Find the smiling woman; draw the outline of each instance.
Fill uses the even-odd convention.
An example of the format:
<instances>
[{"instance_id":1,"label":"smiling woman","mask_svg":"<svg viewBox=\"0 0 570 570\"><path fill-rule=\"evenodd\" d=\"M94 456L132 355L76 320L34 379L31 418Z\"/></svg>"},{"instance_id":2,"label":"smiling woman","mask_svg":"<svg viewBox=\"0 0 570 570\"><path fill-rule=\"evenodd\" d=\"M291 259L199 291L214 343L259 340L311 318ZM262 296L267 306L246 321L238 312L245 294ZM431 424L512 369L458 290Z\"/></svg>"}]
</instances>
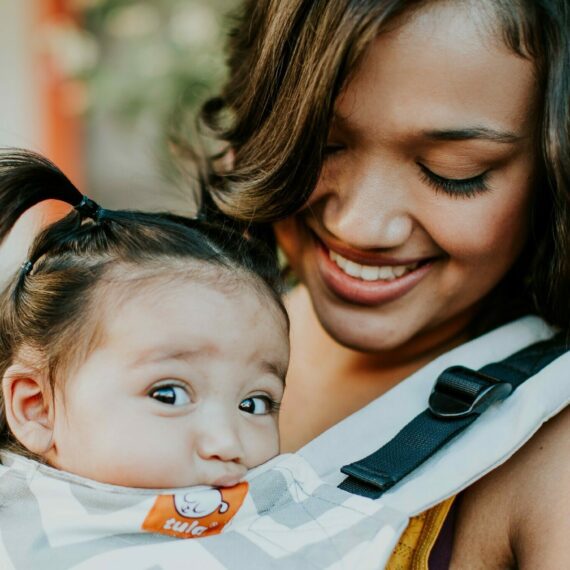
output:
<instances>
[{"instance_id":1,"label":"smiling woman","mask_svg":"<svg viewBox=\"0 0 570 570\"><path fill-rule=\"evenodd\" d=\"M284 449L297 450L327 430L367 405L382 407L382 395L397 385L389 400L408 410L402 395L413 380L407 377L450 350L469 341L523 315L538 314L551 325L570 331L570 307L566 299L570 284L569 195L570 7L562 0L479 2L429 1L419 2L342 0L332 3L297 0L244 2L244 15L229 42L230 78L221 96L205 105L201 119L227 143L227 161L213 156L206 177L213 199L223 211L238 218L271 224L276 239L301 284L288 295L292 322L292 361L280 420ZM568 414L564 412L503 468L462 493L455 506L457 525L451 566L462 568L542 567L563 565L561 533L548 532L554 511L565 517L570 504L557 500L564 490L555 485L539 499L550 507L539 509L527 481L537 481L536 450L545 444L563 458L563 430ZM465 488L492 467L474 463L461 488ZM413 417L406 412L382 425L393 434ZM541 545L526 522L526 513L539 513L532 526L543 529ZM338 469L352 452L338 444ZM510 455L525 442L521 425L518 443L511 446ZM368 435L386 441L370 422ZM430 512L422 520L445 519ZM568 469L567 460L559 459L558 469Z\"/></svg>"}]
</instances>

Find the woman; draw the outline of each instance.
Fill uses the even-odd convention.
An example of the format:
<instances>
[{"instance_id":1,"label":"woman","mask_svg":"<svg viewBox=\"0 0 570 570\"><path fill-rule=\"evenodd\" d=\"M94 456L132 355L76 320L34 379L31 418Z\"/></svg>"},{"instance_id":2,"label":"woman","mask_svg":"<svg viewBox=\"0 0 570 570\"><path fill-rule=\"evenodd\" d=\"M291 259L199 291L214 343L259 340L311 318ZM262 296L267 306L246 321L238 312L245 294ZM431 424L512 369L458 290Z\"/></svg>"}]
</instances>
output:
<instances>
[{"instance_id":1,"label":"woman","mask_svg":"<svg viewBox=\"0 0 570 570\"><path fill-rule=\"evenodd\" d=\"M275 236L301 284L291 292L289 305L292 321L292 362L282 414L283 446L293 451L378 397L448 350L521 315L535 312L551 324L569 331L570 229L570 8L564 0L477 2L250 0L230 43L230 78L221 97L206 104L202 119L228 144L226 152L211 161L208 179L213 199L222 210L242 220L274 223ZM546 425L510 461L464 491L454 503L455 531L447 544L453 568L562 568L570 563L565 544L570 504L565 478L570 469L564 434L570 427L570 414L564 411Z\"/></svg>"}]
</instances>

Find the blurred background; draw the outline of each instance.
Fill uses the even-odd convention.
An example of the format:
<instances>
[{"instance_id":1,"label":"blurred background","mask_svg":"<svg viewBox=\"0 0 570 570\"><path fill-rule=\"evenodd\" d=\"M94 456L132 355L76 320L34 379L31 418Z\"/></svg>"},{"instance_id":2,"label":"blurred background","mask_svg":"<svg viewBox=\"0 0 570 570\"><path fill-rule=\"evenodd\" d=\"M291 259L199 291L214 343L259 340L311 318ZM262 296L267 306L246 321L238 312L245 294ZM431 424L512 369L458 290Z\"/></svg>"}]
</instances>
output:
<instances>
[{"instance_id":1,"label":"blurred background","mask_svg":"<svg viewBox=\"0 0 570 570\"><path fill-rule=\"evenodd\" d=\"M0 146L17 146L39 151L58 164L82 191L110 208L130 207L191 213L192 207L187 181L177 173L168 153L167 137L175 127L192 139L193 118L201 102L217 91L225 76L223 41L240 0L0 0ZM2 250L9 249L15 261L25 255L30 226L61 212L61 204L47 204L25 217ZM8 261L0 255L0 273Z\"/></svg>"},{"instance_id":2,"label":"blurred background","mask_svg":"<svg viewBox=\"0 0 570 570\"><path fill-rule=\"evenodd\" d=\"M239 0L0 0L0 147L15 146L38 151L54 161L83 192L110 208L130 207L154 210L166 209L188 214L193 212L188 178L180 175L169 157L167 139L174 128L192 141L194 118L201 102L216 92L223 81L225 72L223 45ZM0 249L0 277L6 275L25 259L27 248L37 228L65 212L62 204L51 202L35 208L25 215Z\"/></svg>"},{"instance_id":3,"label":"blurred background","mask_svg":"<svg viewBox=\"0 0 570 570\"><path fill-rule=\"evenodd\" d=\"M223 40L238 0L1 0L0 26L2 89L0 93L0 145L29 147L44 153L61 167L87 192L111 207L137 204L141 207L164 207L164 188L170 184L165 138L172 125L179 126L182 120L189 124L200 102L216 91L224 77ZM172 195L169 199L179 207L184 207L183 197Z\"/></svg>"}]
</instances>

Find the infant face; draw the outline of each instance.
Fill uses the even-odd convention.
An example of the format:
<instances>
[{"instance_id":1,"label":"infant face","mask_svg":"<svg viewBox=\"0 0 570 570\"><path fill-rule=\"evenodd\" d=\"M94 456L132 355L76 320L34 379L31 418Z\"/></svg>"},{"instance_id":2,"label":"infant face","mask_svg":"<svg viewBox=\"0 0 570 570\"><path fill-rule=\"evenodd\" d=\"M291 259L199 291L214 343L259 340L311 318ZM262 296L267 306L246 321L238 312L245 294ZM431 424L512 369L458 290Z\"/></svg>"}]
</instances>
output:
<instances>
[{"instance_id":1,"label":"infant face","mask_svg":"<svg viewBox=\"0 0 570 570\"><path fill-rule=\"evenodd\" d=\"M277 412L282 396L289 355L288 331L284 316L273 300L247 283L236 287L231 292L187 280L176 279L153 287L152 294L136 293L104 317L102 341L65 382L61 393L56 393L53 446L46 459L57 468L105 483L142 488L170 488L203 484L225 486L236 484L249 469L267 461L279 452Z\"/></svg>"}]
</instances>

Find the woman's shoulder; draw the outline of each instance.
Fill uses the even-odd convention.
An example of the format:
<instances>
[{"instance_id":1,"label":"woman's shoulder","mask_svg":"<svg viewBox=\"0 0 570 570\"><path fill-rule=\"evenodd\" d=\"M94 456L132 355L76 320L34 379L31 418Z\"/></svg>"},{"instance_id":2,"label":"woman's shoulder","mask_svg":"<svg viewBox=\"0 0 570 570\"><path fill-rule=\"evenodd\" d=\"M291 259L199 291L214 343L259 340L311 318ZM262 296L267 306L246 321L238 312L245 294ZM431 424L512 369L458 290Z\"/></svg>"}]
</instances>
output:
<instances>
[{"instance_id":1,"label":"woman's shoulder","mask_svg":"<svg viewBox=\"0 0 570 570\"><path fill-rule=\"evenodd\" d=\"M549 421L508 461L462 493L457 520L453 551L452 567L457 568L546 568L570 567L570 552L567 538L570 533L570 406Z\"/></svg>"}]
</instances>

